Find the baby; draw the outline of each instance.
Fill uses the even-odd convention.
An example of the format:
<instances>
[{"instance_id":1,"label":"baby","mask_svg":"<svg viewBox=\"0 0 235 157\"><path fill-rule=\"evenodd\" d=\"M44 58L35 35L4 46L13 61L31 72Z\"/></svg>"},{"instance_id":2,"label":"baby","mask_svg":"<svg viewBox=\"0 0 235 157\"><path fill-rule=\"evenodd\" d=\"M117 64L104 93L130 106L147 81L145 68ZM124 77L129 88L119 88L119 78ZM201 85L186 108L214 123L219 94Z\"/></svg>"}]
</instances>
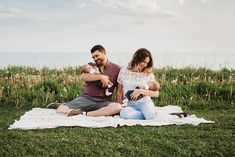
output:
<instances>
[{"instance_id":1,"label":"baby","mask_svg":"<svg viewBox=\"0 0 235 157\"><path fill-rule=\"evenodd\" d=\"M94 74L98 74L96 75L101 74L98 68L99 67L93 66L88 63L89 64L85 64L82 68L82 72L87 73ZM113 92L109 92L109 88L110 88L114 85L111 83L109 84L107 89L105 89L105 94L106 96L110 96L112 93ZM97 85L99 86L103 86L103 85L102 81L98 80L100 81L97 81Z\"/></svg>"},{"instance_id":2,"label":"baby","mask_svg":"<svg viewBox=\"0 0 235 157\"><path fill-rule=\"evenodd\" d=\"M155 91L160 89L160 86L158 82L154 81L149 81L147 85L142 85L135 88L138 89L147 89ZM133 99L131 99L131 95L134 91L134 90L130 90L126 92L125 95L125 99L123 101L123 106L127 105L127 102ZM144 97L143 93L142 95L141 93L136 100L139 100Z\"/></svg>"},{"instance_id":3,"label":"baby","mask_svg":"<svg viewBox=\"0 0 235 157\"><path fill-rule=\"evenodd\" d=\"M98 68L99 67L93 66L88 63L88 64L83 65L82 70L82 72L86 73L97 74L101 74Z\"/></svg>"}]
</instances>

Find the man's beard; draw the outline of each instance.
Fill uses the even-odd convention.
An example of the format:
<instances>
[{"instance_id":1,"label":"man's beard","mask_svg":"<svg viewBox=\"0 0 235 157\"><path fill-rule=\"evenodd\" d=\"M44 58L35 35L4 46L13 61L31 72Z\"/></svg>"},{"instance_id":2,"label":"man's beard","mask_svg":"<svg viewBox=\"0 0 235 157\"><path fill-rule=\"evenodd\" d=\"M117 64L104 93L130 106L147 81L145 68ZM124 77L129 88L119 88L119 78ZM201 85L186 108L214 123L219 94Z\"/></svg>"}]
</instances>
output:
<instances>
[{"instance_id":1,"label":"man's beard","mask_svg":"<svg viewBox=\"0 0 235 157\"><path fill-rule=\"evenodd\" d=\"M98 66L102 65L103 59L99 59L95 61L97 65L100 65Z\"/></svg>"}]
</instances>

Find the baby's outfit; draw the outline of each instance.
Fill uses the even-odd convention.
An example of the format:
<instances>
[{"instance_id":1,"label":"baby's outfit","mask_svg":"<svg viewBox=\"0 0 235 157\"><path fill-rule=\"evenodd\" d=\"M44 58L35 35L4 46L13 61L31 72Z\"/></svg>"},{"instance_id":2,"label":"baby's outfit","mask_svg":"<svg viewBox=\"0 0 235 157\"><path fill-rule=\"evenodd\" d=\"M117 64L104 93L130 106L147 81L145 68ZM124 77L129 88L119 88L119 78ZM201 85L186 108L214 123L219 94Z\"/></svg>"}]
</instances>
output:
<instances>
[{"instance_id":1,"label":"baby's outfit","mask_svg":"<svg viewBox=\"0 0 235 157\"><path fill-rule=\"evenodd\" d=\"M92 67L92 68L89 73L94 74L101 74L101 73L98 68L99 67L93 66ZM107 88L106 90L105 88L105 94L106 96L110 96L112 93L113 92L109 92L109 87L110 89L113 85L114 84L110 83ZM98 81L97 84L97 85L102 87L103 85L102 81Z\"/></svg>"}]
</instances>

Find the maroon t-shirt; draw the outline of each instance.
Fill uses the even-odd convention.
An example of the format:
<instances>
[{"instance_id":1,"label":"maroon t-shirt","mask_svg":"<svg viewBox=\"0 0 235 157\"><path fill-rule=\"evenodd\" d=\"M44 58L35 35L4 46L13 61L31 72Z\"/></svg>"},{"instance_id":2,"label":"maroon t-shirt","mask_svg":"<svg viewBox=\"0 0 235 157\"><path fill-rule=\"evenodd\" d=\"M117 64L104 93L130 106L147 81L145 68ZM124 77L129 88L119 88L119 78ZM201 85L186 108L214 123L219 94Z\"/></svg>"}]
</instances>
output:
<instances>
[{"instance_id":1,"label":"maroon t-shirt","mask_svg":"<svg viewBox=\"0 0 235 157\"><path fill-rule=\"evenodd\" d=\"M118 83L117 84L117 79L120 69L120 67L116 64L113 63L109 61L106 62L108 63L104 66L103 73L101 74L109 76L110 81L114 84L113 85L110 89L109 87L109 92L113 92ZM111 99L113 94L109 96L106 96L105 93L105 89L107 88L101 88L96 85L95 81L93 82L86 82L85 91L84 89L84 94L86 94L90 96L104 98L102 99L107 99L107 100ZM94 63L93 63L94 65L96 64Z\"/></svg>"}]
</instances>

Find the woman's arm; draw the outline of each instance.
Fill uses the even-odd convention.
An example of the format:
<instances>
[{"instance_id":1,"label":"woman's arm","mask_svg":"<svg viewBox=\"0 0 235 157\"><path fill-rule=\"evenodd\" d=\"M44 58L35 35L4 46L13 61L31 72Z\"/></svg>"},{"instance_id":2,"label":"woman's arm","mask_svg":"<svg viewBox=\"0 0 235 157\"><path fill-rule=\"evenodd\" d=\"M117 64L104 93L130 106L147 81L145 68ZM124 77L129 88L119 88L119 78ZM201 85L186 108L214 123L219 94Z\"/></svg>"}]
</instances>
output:
<instances>
[{"instance_id":1,"label":"woman's arm","mask_svg":"<svg viewBox=\"0 0 235 157\"><path fill-rule=\"evenodd\" d=\"M123 96L123 85L122 84L118 84L116 94L116 102L120 103L121 104L122 104Z\"/></svg>"},{"instance_id":2,"label":"woman's arm","mask_svg":"<svg viewBox=\"0 0 235 157\"><path fill-rule=\"evenodd\" d=\"M159 96L159 92L157 89L156 91L143 89L139 89L140 91L139 90L140 94L141 94L152 97L158 97ZM136 88L136 90L137 90L137 89Z\"/></svg>"},{"instance_id":3,"label":"woman's arm","mask_svg":"<svg viewBox=\"0 0 235 157\"><path fill-rule=\"evenodd\" d=\"M159 91L158 90L156 91L149 90L143 89L135 89L133 93L131 95L131 99L133 100L137 100L138 96L141 94L146 95L144 96L157 97L159 96Z\"/></svg>"}]
</instances>

